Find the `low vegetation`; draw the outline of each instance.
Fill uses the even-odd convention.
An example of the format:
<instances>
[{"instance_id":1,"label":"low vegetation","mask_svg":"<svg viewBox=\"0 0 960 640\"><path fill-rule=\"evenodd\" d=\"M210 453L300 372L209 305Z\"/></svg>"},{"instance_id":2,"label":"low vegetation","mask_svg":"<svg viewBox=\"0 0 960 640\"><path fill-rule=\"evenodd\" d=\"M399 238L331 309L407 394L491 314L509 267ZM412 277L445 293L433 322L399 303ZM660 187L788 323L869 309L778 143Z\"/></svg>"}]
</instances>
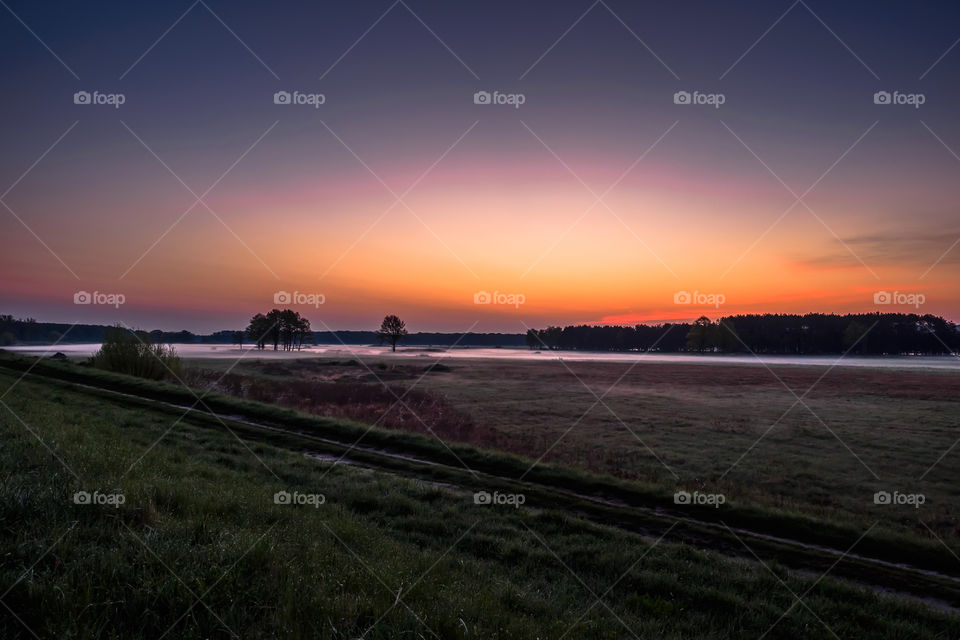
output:
<instances>
[{"instance_id":1,"label":"low vegetation","mask_svg":"<svg viewBox=\"0 0 960 640\"><path fill-rule=\"evenodd\" d=\"M193 415L175 422L169 413L129 407L45 383L43 379L0 371L0 390L17 384L0 416L0 582L3 586L0 633L3 638L126 638L131 637L356 638L438 637L449 638L666 638L803 637L943 638L960 634L958 618L929 607L817 577L794 574L779 566L732 558L593 525L554 511L475 504L472 494L342 465L334 466L265 444L241 442L225 429L194 425ZM324 497L323 503L278 503L278 491Z\"/></svg>"},{"instance_id":2,"label":"low vegetation","mask_svg":"<svg viewBox=\"0 0 960 640\"><path fill-rule=\"evenodd\" d=\"M618 479L571 467L544 462L533 465L531 460L466 444L442 441L435 436L382 428L348 420L310 416L273 405L183 388L177 385L141 380L56 361L0 357L1 366L63 380L72 381L172 403L167 409L175 420L184 413L179 407L195 406L269 425L281 425L291 436L268 436L257 430L249 430L241 423L232 427L258 440L304 450L328 447L323 443L341 442L340 452L357 445L372 451L392 451L410 459L422 460L430 478L442 482L464 480L473 470L502 478L523 479L528 490L538 485L576 494L597 496L630 506L678 512L673 496L677 484ZM944 524L934 519L920 532L915 508L873 505L872 515L881 516L882 521L865 522L864 514L836 509L811 513L793 503L776 504L769 495L758 494L763 500L731 493L723 508L688 506L677 513L711 522L750 529L757 532L844 550L856 543L859 553L872 557L960 575L960 566L953 566L947 544L956 540L943 530ZM658 517L639 517L640 512L631 514L629 519L646 530L660 525ZM102 395L133 407L152 407L127 396ZM858 488L850 491L850 500L856 504L873 502ZM269 363L269 370L280 375L288 364ZM421 372L423 385L442 373ZM617 523L617 514L601 514L606 522ZM307 445L299 441L308 436L324 438ZM347 362L331 365L345 370L357 365ZM705 490L705 485L688 484L689 489ZM210 419L208 423L216 429L224 424ZM460 470L455 478L444 469ZM556 497L546 501L547 505L556 503ZM252 363L256 368L268 363Z\"/></svg>"},{"instance_id":3,"label":"low vegetation","mask_svg":"<svg viewBox=\"0 0 960 640\"><path fill-rule=\"evenodd\" d=\"M836 368L822 381L823 367L766 367L649 363L537 362L444 359L446 371L437 371L434 358L380 358L365 362L313 358L282 361L243 361L224 376L224 361L196 361L188 370L199 390L212 387L219 392L287 406L319 415L348 417L390 429L412 431L525 457L502 471L519 477L539 458L532 477L547 463L614 477L646 494L671 497L677 489L724 494L729 504L782 518L785 513L819 524L811 528L841 526L851 531L886 531L932 544L947 563L950 551L960 554L960 489L952 461L960 428L954 419L960 409L960 377L951 372ZM924 495L923 506L875 504L875 492ZM777 535L796 536L809 528L789 519L779 524L752 522ZM809 390L800 406L791 390L800 395Z\"/></svg>"},{"instance_id":4,"label":"low vegetation","mask_svg":"<svg viewBox=\"0 0 960 640\"><path fill-rule=\"evenodd\" d=\"M181 362L172 346L151 343L148 335L118 327L107 332L102 346L91 358L90 362L94 367L105 370L154 380L171 379L179 375L181 371Z\"/></svg>"}]
</instances>

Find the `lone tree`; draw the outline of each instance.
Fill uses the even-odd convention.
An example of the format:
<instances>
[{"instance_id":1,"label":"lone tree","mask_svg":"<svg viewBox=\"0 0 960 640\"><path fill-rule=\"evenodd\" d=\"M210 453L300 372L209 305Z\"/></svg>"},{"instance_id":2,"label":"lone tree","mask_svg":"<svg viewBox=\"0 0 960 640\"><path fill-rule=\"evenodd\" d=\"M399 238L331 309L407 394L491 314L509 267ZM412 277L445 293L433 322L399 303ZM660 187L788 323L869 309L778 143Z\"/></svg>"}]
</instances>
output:
<instances>
[{"instance_id":1,"label":"lone tree","mask_svg":"<svg viewBox=\"0 0 960 640\"><path fill-rule=\"evenodd\" d=\"M386 315L377 334L378 338L381 343L386 342L390 343L394 352L398 341L405 337L408 333L405 327L405 323L395 315Z\"/></svg>"}]
</instances>

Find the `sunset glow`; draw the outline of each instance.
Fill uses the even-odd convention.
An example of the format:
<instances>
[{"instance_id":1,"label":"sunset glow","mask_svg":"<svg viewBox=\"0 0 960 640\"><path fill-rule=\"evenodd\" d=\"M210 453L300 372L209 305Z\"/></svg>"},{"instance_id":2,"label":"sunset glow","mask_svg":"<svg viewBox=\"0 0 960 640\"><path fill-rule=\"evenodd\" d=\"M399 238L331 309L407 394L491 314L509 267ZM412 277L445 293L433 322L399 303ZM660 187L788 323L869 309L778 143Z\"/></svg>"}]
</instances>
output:
<instances>
[{"instance_id":1,"label":"sunset glow","mask_svg":"<svg viewBox=\"0 0 960 640\"><path fill-rule=\"evenodd\" d=\"M795 15L735 66L746 33L754 33L775 9L758 5L756 17L735 21L716 7L707 10L730 28L695 59L668 18L644 28L663 65L609 15L593 11L541 61L523 74L571 16L528 17L528 35L488 59L470 25L440 11L432 18L456 57L404 11L393 11L339 63L333 63L380 7L337 14L324 39L304 39L295 52L241 9L231 17L256 57L201 12L187 18L136 65L138 48L169 16L135 16L130 38L108 38L96 52L88 47L109 24L93 23L81 34L51 32L79 81L12 19L4 22L3 55L35 57L30 78L8 71L18 98L5 104L4 199L1 297L8 312L67 322L114 322L202 330L238 326L282 290L323 293L325 305L304 311L329 328L365 328L386 311L397 311L421 330L524 331L524 325L655 322L752 312L860 312L874 310L874 292L897 289L925 295L925 312L960 318L955 284L958 270L956 188L960 165L949 148L960 143L953 103L958 56L947 56L922 81L916 80L949 42L928 40L894 52L881 42L908 26L888 23L861 45L863 65L825 30L810 38L809 16ZM887 87L886 77L905 90L923 86L923 107L874 104L873 93ZM123 292L123 309L72 305L76 290ZM124 93L122 106L73 104L72 93L97 88ZM675 104L674 93L698 87L725 95L722 106ZM322 92L321 106L273 104L275 91ZM476 306L475 292L523 294L523 306ZM722 293L724 305L675 305L677 291ZM523 93L523 105L474 104L474 92ZM306 28L277 14L273 27L295 38ZM803 31L803 56L787 55ZM814 80L807 71L814 67L831 69Z\"/></svg>"}]
</instances>

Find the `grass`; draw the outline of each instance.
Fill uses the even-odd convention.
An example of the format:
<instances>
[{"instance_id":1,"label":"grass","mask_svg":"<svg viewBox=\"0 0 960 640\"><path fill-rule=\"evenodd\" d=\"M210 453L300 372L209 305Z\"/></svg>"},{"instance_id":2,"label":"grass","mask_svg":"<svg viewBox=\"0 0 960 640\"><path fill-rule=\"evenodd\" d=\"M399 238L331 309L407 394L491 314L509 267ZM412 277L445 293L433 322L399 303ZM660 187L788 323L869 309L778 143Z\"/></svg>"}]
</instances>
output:
<instances>
[{"instance_id":1,"label":"grass","mask_svg":"<svg viewBox=\"0 0 960 640\"><path fill-rule=\"evenodd\" d=\"M343 465L331 466L264 443L242 443L225 430L196 425L191 415L171 428L170 413L127 407L28 377L3 399L9 410L0 407L0 594L0 636L7 638L50 637L67 638L198 637L293 638L402 637L561 638L713 638L760 635L776 624L769 637L793 638L830 635L818 618L841 637L936 638L960 635L959 619L915 604L825 579L791 573L779 566L729 558L596 525L553 511L475 505L470 494ZM282 490L324 494L327 503L317 508L274 504L273 494ZM73 504L77 490L123 493L126 501L118 507ZM7 390L18 376L0 371L0 388ZM803 595L803 605L796 605L792 592Z\"/></svg>"},{"instance_id":2,"label":"grass","mask_svg":"<svg viewBox=\"0 0 960 640\"><path fill-rule=\"evenodd\" d=\"M876 523L865 523L855 516L839 512L835 518L815 517L784 506L758 504L733 498L720 510L707 507L677 507L673 502L673 486L618 479L564 466L542 463L531 467L531 460L466 445L446 444L431 436L376 428L346 420L311 417L274 406L212 394L204 397L205 405L219 412L283 426L300 432L402 453L456 467L480 471L507 478L518 478L530 471L524 478L527 482L584 494L601 496L644 508L668 509L683 515L750 529L759 532L844 550L856 543L858 553L894 562L908 562L916 566L960 576L960 563L955 563L944 541L954 539ZM4 356L1 363L24 370L33 365L33 372L107 387L185 405L193 405L196 399L191 392L181 387L137 379L65 363ZM271 437L267 441L284 446L304 448L303 444L290 437ZM459 477L436 468L428 476L440 481L459 481ZM627 521L651 531L650 517L642 518L631 512ZM877 507L875 512L886 515L898 509L890 507ZM617 515L599 514L602 522L615 522ZM180 410L172 409L174 419L181 414ZM251 433L247 435L262 439L261 434ZM401 470L407 474L415 464ZM915 511L902 506L899 511ZM570 508L568 500L564 498L565 508ZM555 497L544 501L548 506ZM208 423L219 426L212 418Z\"/></svg>"},{"instance_id":3,"label":"grass","mask_svg":"<svg viewBox=\"0 0 960 640\"><path fill-rule=\"evenodd\" d=\"M443 359L448 371L422 374L433 360L383 357L350 366L314 358L282 362L243 361L231 374L250 379L297 380L299 385L333 388L365 384L382 392L384 404L368 407L365 419L372 423L394 399L377 380L370 381L369 367L400 394L410 387L448 409L442 421L426 410L422 417L445 440L460 441L608 475L671 493L678 487L721 493L737 505L797 514L822 522L841 523L862 531L875 522L884 530L928 539L931 530L956 553L960 553L960 488L955 470L957 449L951 449L960 437L960 376L953 372L834 368L821 381L822 367L776 367L772 371L758 365L685 365L582 362L534 362ZM921 509L874 504L874 492L922 493L926 499ZM283 401L320 414L331 414L330 405L311 408L303 394ZM230 364L207 359L193 364L214 371ZM377 361L389 364L384 372L374 368ZM798 404L789 387L808 405ZM408 419L412 430L426 430ZM389 414L380 424L391 425Z\"/></svg>"}]
</instances>

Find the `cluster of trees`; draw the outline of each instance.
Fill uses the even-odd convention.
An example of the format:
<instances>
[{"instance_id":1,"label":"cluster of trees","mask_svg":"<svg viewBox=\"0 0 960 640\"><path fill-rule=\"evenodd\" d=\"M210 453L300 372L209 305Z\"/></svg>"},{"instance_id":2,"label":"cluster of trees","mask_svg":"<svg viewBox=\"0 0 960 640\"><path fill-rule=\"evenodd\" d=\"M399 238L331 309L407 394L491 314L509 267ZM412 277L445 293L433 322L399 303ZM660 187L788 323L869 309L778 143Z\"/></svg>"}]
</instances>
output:
<instances>
[{"instance_id":1,"label":"cluster of trees","mask_svg":"<svg viewBox=\"0 0 960 640\"><path fill-rule=\"evenodd\" d=\"M252 317L248 326L244 332L233 332L232 341L242 347L244 338L253 343L257 349L263 350L267 344L272 344L275 351L282 347L284 351L300 350L303 344L314 344L315 336L311 329L309 320L293 310L287 309L282 310L274 309L266 314L259 313ZM372 334L381 343L389 343L394 351L398 342L408 335L404 321L395 315L388 315L383 319L380 329Z\"/></svg>"},{"instance_id":2,"label":"cluster of trees","mask_svg":"<svg viewBox=\"0 0 960 640\"><path fill-rule=\"evenodd\" d=\"M314 339L309 320L301 316L298 312L288 309L280 310L274 309L265 314L259 313L253 316L245 332L234 332L233 341L242 347L244 336L260 350L264 349L267 344L272 344L275 351L280 347L284 350L300 350L303 344L312 344Z\"/></svg>"},{"instance_id":3,"label":"cluster of trees","mask_svg":"<svg viewBox=\"0 0 960 640\"><path fill-rule=\"evenodd\" d=\"M646 351L651 350L668 352L683 351L686 347L686 336L691 327L689 323L624 326L598 326L584 325L528 330L525 340L526 345L532 349L551 349L605 351Z\"/></svg>"},{"instance_id":4,"label":"cluster of trees","mask_svg":"<svg viewBox=\"0 0 960 640\"><path fill-rule=\"evenodd\" d=\"M828 353L884 354L932 355L958 352L960 348L960 334L955 323L931 314L874 313L838 315L834 314L778 315L761 316L755 315L733 316L727 319L733 322L742 341L752 351L759 353L783 353L787 354Z\"/></svg>"},{"instance_id":5,"label":"cluster of trees","mask_svg":"<svg viewBox=\"0 0 960 640\"><path fill-rule=\"evenodd\" d=\"M62 339L65 335L72 342L102 342L105 334L109 327L101 325L74 325L59 323L49 323L39 322L32 318L19 319L8 314L0 314L0 347L23 343L28 344L50 344Z\"/></svg>"},{"instance_id":6,"label":"cluster of trees","mask_svg":"<svg viewBox=\"0 0 960 640\"><path fill-rule=\"evenodd\" d=\"M571 326L528 330L526 345L533 349L562 349L566 350L692 352L746 352L789 355L845 353L878 355L889 354L934 355L960 352L960 333L954 323L930 314L868 314L759 314L728 316L712 321L704 316L692 323L625 326Z\"/></svg>"}]
</instances>

